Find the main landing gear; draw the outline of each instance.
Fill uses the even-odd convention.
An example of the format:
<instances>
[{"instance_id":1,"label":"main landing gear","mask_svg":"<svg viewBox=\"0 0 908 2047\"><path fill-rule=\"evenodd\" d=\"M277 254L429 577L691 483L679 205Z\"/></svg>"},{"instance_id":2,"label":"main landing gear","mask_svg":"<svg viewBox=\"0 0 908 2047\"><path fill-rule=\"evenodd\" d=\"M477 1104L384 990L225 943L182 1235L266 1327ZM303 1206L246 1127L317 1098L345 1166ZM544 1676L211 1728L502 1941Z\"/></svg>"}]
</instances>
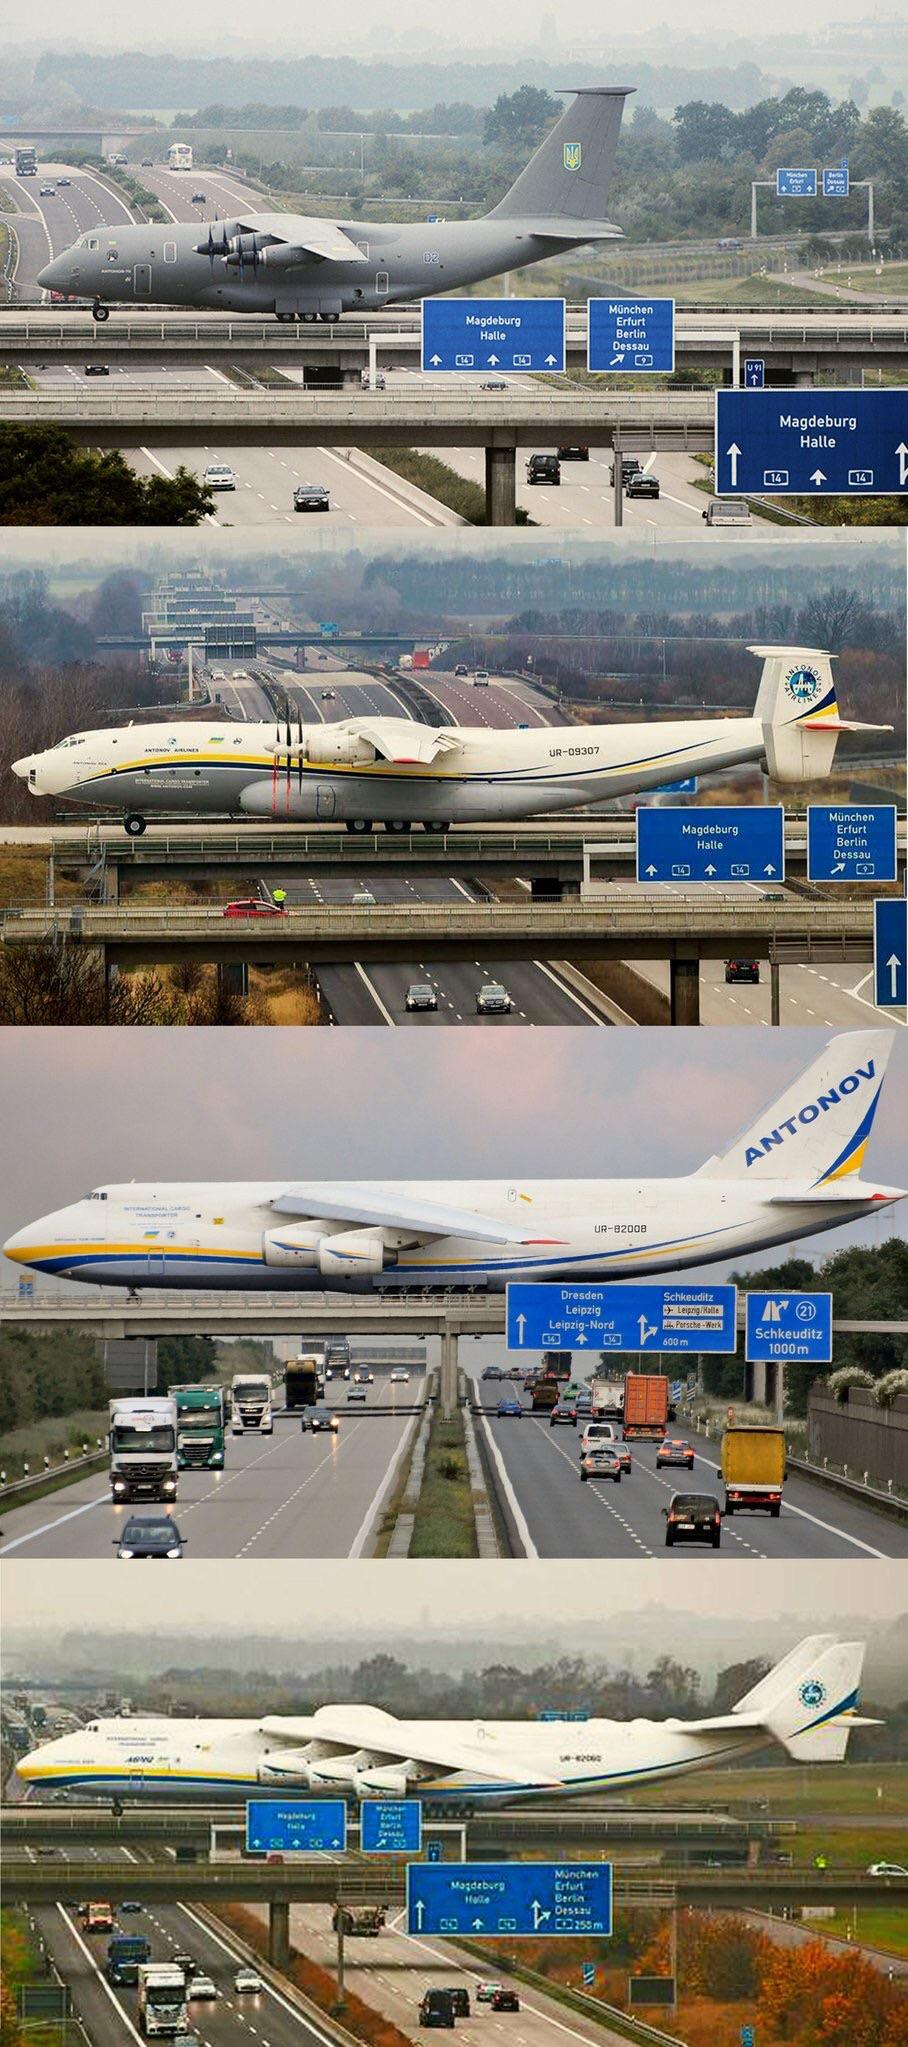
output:
<instances>
[{"instance_id":1,"label":"main landing gear","mask_svg":"<svg viewBox=\"0 0 908 2047\"><path fill-rule=\"evenodd\" d=\"M386 832L399 834L411 832L421 824L422 829L432 834L444 834L451 829L451 820L408 820L393 819L384 821L384 828ZM345 827L348 833L362 835L373 831L373 820L361 818L346 820Z\"/></svg>"},{"instance_id":2,"label":"main landing gear","mask_svg":"<svg viewBox=\"0 0 908 2047\"><path fill-rule=\"evenodd\" d=\"M95 300L92 307L92 317L95 322L106 322L109 318L109 308L103 305L99 300Z\"/></svg>"},{"instance_id":3,"label":"main landing gear","mask_svg":"<svg viewBox=\"0 0 908 2047\"><path fill-rule=\"evenodd\" d=\"M140 837L146 830L146 821L143 816L133 813L127 813L124 818L124 828L127 834L132 837Z\"/></svg>"}]
</instances>

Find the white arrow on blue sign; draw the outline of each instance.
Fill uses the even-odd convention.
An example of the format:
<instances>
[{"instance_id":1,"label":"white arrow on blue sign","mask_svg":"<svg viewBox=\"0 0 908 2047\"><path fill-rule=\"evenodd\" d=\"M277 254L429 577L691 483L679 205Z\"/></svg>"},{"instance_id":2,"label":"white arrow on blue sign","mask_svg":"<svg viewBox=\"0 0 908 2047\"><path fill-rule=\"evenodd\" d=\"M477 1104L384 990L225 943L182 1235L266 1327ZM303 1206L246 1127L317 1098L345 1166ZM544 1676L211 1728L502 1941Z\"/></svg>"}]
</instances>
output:
<instances>
[{"instance_id":1,"label":"white arrow on blue sign","mask_svg":"<svg viewBox=\"0 0 908 2047\"><path fill-rule=\"evenodd\" d=\"M897 874L896 809L895 805L809 805L807 813L807 873L809 881L839 882L852 881L895 881Z\"/></svg>"},{"instance_id":2,"label":"white arrow on blue sign","mask_svg":"<svg viewBox=\"0 0 908 2047\"><path fill-rule=\"evenodd\" d=\"M506 1290L506 1341L508 1350L581 1350L586 1346L596 1349L639 1353L692 1352L733 1353L736 1347L737 1289L731 1285L606 1284L601 1286L561 1286L554 1284L509 1283Z\"/></svg>"},{"instance_id":3,"label":"white arrow on blue sign","mask_svg":"<svg viewBox=\"0 0 908 2047\"><path fill-rule=\"evenodd\" d=\"M333 1851L346 1849L346 1806L344 1800L266 1800L246 1801L246 1848L251 1852Z\"/></svg>"},{"instance_id":4,"label":"white arrow on blue sign","mask_svg":"<svg viewBox=\"0 0 908 2047\"><path fill-rule=\"evenodd\" d=\"M874 904L874 1001L881 1008L905 1007L908 1000L908 903L904 896L876 900Z\"/></svg>"},{"instance_id":5,"label":"white arrow on blue sign","mask_svg":"<svg viewBox=\"0 0 908 2047\"><path fill-rule=\"evenodd\" d=\"M662 808L639 807L636 813L636 872L638 883L703 882L714 884L738 880L770 884L784 879L784 813L780 806L693 808L667 806Z\"/></svg>"},{"instance_id":6,"label":"white arrow on blue sign","mask_svg":"<svg viewBox=\"0 0 908 2047\"><path fill-rule=\"evenodd\" d=\"M765 359L753 358L744 358L744 386L749 389L762 389L765 385Z\"/></svg>"},{"instance_id":7,"label":"white arrow on blue sign","mask_svg":"<svg viewBox=\"0 0 908 2047\"><path fill-rule=\"evenodd\" d=\"M588 303L588 337L587 368L592 372L633 373L671 373L675 368L674 299L625 299L591 298Z\"/></svg>"},{"instance_id":8,"label":"white arrow on blue sign","mask_svg":"<svg viewBox=\"0 0 908 2047\"><path fill-rule=\"evenodd\" d=\"M555 373L565 369L565 299L510 299L434 298L421 301L422 322L421 369L435 373L470 371L491 376L514 372Z\"/></svg>"},{"instance_id":9,"label":"white arrow on blue sign","mask_svg":"<svg viewBox=\"0 0 908 2047\"><path fill-rule=\"evenodd\" d=\"M817 172L815 168L799 167L787 167L777 169L776 178L776 196L801 198L817 196Z\"/></svg>"},{"instance_id":10,"label":"white arrow on blue sign","mask_svg":"<svg viewBox=\"0 0 908 2047\"><path fill-rule=\"evenodd\" d=\"M849 197L849 169L847 163L840 166L824 168L822 172L822 193L825 198Z\"/></svg>"},{"instance_id":11,"label":"white arrow on blue sign","mask_svg":"<svg viewBox=\"0 0 908 2047\"><path fill-rule=\"evenodd\" d=\"M439 1934L569 1937L583 1936L610 1937L612 1930L612 1865L606 1862L553 1864L526 1862L522 1864L407 1864L407 1930L410 1935Z\"/></svg>"},{"instance_id":12,"label":"white arrow on blue sign","mask_svg":"<svg viewBox=\"0 0 908 2047\"><path fill-rule=\"evenodd\" d=\"M832 1362L832 1293L800 1294L783 1288L774 1293L748 1292L745 1297L745 1358L749 1362L807 1360L819 1364Z\"/></svg>"},{"instance_id":13,"label":"white arrow on blue sign","mask_svg":"<svg viewBox=\"0 0 908 2047\"><path fill-rule=\"evenodd\" d=\"M716 490L719 495L895 495L908 493L908 422L903 389L879 388L836 390L725 389L716 391L714 460Z\"/></svg>"}]
</instances>

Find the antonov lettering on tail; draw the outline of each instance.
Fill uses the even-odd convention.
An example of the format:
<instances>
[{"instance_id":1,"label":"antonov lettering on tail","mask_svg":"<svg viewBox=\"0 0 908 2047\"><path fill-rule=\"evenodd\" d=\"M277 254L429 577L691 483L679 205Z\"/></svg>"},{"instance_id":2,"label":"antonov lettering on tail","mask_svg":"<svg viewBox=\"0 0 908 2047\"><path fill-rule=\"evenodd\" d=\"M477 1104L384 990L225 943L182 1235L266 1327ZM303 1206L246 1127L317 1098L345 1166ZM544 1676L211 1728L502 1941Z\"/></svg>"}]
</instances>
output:
<instances>
[{"instance_id":1,"label":"antonov lettering on tail","mask_svg":"<svg viewBox=\"0 0 908 2047\"><path fill-rule=\"evenodd\" d=\"M287 212L264 213L252 208L213 222L92 226L39 273L40 285L70 297L92 299L95 319L106 320L111 304L150 304L275 315L278 319L333 320L346 311L366 313L384 305L412 301L500 275L584 245L619 238L622 231L605 217L628 87L579 89L511 188L487 215L475 220L408 223L310 217Z\"/></svg>"},{"instance_id":2,"label":"antonov lettering on tail","mask_svg":"<svg viewBox=\"0 0 908 2047\"><path fill-rule=\"evenodd\" d=\"M42 1745L15 1765L32 1799L46 1793L133 1799L276 1797L304 1789L311 1794L404 1797L476 1806L620 1790L672 1778L777 1744L797 1762L842 1760L852 1727L870 1724L858 1715L864 1645L819 1634L803 1640L726 1714L695 1721L590 1719L578 1725L534 1722L408 1721L369 1705L324 1706L310 1716L228 1720L129 1717L102 1720Z\"/></svg>"},{"instance_id":3,"label":"antonov lettering on tail","mask_svg":"<svg viewBox=\"0 0 908 2047\"><path fill-rule=\"evenodd\" d=\"M808 1069L724 1151L687 1177L645 1180L361 1182L289 1181L101 1185L83 1199L27 1226L5 1243L6 1256L21 1265L61 1278L108 1286L315 1290L369 1293L431 1288L501 1290L512 1279L614 1279L698 1267L840 1226L903 1198L903 1192L860 1174L894 1033L865 1031L835 1036Z\"/></svg>"},{"instance_id":4,"label":"antonov lettering on tail","mask_svg":"<svg viewBox=\"0 0 908 2047\"><path fill-rule=\"evenodd\" d=\"M762 646L749 649L764 662L753 716L519 729L430 725L374 715L309 726L288 713L274 725L201 720L137 725L71 734L48 750L14 761L13 770L36 796L122 811L127 833L139 836L154 812L344 822L351 831L419 825L442 831L454 822L514 820L578 807L688 776L717 773L742 763L760 763L779 784L819 781L830 775L841 731L888 729L851 723L840 718L830 655L820 650Z\"/></svg>"}]
</instances>

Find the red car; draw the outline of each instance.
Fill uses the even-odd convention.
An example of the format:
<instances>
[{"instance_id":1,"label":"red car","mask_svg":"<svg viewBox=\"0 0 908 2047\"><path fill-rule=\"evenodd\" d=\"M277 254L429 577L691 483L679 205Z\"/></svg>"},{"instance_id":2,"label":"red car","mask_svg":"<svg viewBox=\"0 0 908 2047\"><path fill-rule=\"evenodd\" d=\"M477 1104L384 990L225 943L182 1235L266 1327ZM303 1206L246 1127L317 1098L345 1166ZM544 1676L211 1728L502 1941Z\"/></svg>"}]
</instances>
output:
<instances>
[{"instance_id":1,"label":"red car","mask_svg":"<svg viewBox=\"0 0 908 2047\"><path fill-rule=\"evenodd\" d=\"M251 898L232 902L225 906L223 913L225 917L244 917L275 916L284 915L285 906L264 898Z\"/></svg>"},{"instance_id":2,"label":"red car","mask_svg":"<svg viewBox=\"0 0 908 2047\"><path fill-rule=\"evenodd\" d=\"M684 1465L689 1470L693 1470L695 1454L693 1447L684 1440L665 1438L659 1445L656 1455L656 1466L667 1465Z\"/></svg>"}]
</instances>

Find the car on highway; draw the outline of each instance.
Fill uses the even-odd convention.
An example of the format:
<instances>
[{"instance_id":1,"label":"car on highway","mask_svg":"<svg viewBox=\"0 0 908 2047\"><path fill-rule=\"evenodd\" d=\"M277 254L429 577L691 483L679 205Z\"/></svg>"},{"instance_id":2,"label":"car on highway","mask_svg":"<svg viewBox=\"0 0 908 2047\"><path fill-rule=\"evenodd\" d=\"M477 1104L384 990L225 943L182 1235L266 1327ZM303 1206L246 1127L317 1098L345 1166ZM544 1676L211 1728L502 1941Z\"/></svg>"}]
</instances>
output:
<instances>
[{"instance_id":1,"label":"car on highway","mask_svg":"<svg viewBox=\"0 0 908 2047\"><path fill-rule=\"evenodd\" d=\"M294 488L293 503L295 512L326 512L330 510L330 497L328 489L324 486L315 484L304 484Z\"/></svg>"},{"instance_id":2,"label":"car on highway","mask_svg":"<svg viewBox=\"0 0 908 2047\"><path fill-rule=\"evenodd\" d=\"M725 960L725 980L726 984L742 983L747 984L760 984L760 964L758 960Z\"/></svg>"},{"instance_id":3,"label":"car on highway","mask_svg":"<svg viewBox=\"0 0 908 2047\"><path fill-rule=\"evenodd\" d=\"M300 1424L302 1432L337 1432L339 1425L337 1414L312 1405L303 1411Z\"/></svg>"},{"instance_id":4,"label":"car on highway","mask_svg":"<svg viewBox=\"0 0 908 2047\"><path fill-rule=\"evenodd\" d=\"M56 186L52 183L44 183L39 188L39 196L55 196L56 192Z\"/></svg>"},{"instance_id":5,"label":"car on highway","mask_svg":"<svg viewBox=\"0 0 908 2047\"><path fill-rule=\"evenodd\" d=\"M693 1446L685 1440L666 1437L659 1443L656 1454L656 1469L664 1465L673 1466L683 1465L689 1470L693 1470L695 1455Z\"/></svg>"},{"instance_id":6,"label":"car on highway","mask_svg":"<svg viewBox=\"0 0 908 2047\"><path fill-rule=\"evenodd\" d=\"M141 159L141 168L154 168L154 158Z\"/></svg>"},{"instance_id":7,"label":"car on highway","mask_svg":"<svg viewBox=\"0 0 908 2047\"><path fill-rule=\"evenodd\" d=\"M476 2003L491 2003L492 1999L504 1986L500 1982L493 1980L483 1980L478 1983L475 1993Z\"/></svg>"},{"instance_id":8,"label":"car on highway","mask_svg":"<svg viewBox=\"0 0 908 2047\"><path fill-rule=\"evenodd\" d=\"M621 456L621 476L622 483L626 490L631 477L642 471L642 465L638 457L632 456ZM615 463L613 459L609 469L609 481L613 486L615 482Z\"/></svg>"},{"instance_id":9,"label":"car on highway","mask_svg":"<svg viewBox=\"0 0 908 2047\"><path fill-rule=\"evenodd\" d=\"M508 2011L513 2012L520 2010L520 2001L518 1993L512 1987L499 1986L493 1993L489 2001L492 2010L496 2012Z\"/></svg>"},{"instance_id":10,"label":"car on highway","mask_svg":"<svg viewBox=\"0 0 908 2047\"><path fill-rule=\"evenodd\" d=\"M507 389L507 384L505 379L487 379L482 382L480 388L486 391L502 391Z\"/></svg>"},{"instance_id":11,"label":"car on highway","mask_svg":"<svg viewBox=\"0 0 908 2047\"><path fill-rule=\"evenodd\" d=\"M141 1560L150 1559L176 1560L182 1557L187 1540L169 1515L144 1516L130 1515L113 1543L120 1560Z\"/></svg>"},{"instance_id":12,"label":"car on highway","mask_svg":"<svg viewBox=\"0 0 908 2047\"><path fill-rule=\"evenodd\" d=\"M714 1548L719 1548L721 1540L721 1512L718 1500L712 1495L689 1492L680 1492L672 1495L669 1506L661 1510L666 1519L665 1545L671 1548L679 1539L711 1543Z\"/></svg>"},{"instance_id":13,"label":"car on highway","mask_svg":"<svg viewBox=\"0 0 908 2047\"><path fill-rule=\"evenodd\" d=\"M489 1364L482 1370L481 1377L483 1381L500 1380L507 1376L505 1370L500 1366Z\"/></svg>"},{"instance_id":14,"label":"car on highway","mask_svg":"<svg viewBox=\"0 0 908 2047\"><path fill-rule=\"evenodd\" d=\"M573 1402L565 1400L559 1400L551 1410L549 1417L549 1426L552 1427L560 1424L576 1427L576 1408Z\"/></svg>"},{"instance_id":15,"label":"car on highway","mask_svg":"<svg viewBox=\"0 0 908 2047\"><path fill-rule=\"evenodd\" d=\"M409 1374L407 1370L403 1368L395 1368L391 1373L389 1379L389 1384L409 1384Z\"/></svg>"},{"instance_id":16,"label":"car on highway","mask_svg":"<svg viewBox=\"0 0 908 2047\"><path fill-rule=\"evenodd\" d=\"M593 1420L586 1424L580 1442L580 1452L581 1456L594 1442L612 1444L617 1446L618 1438L615 1426L609 1422Z\"/></svg>"},{"instance_id":17,"label":"car on highway","mask_svg":"<svg viewBox=\"0 0 908 2047\"><path fill-rule=\"evenodd\" d=\"M322 701L336 701L336 693L333 689L326 687L321 690L320 697Z\"/></svg>"},{"instance_id":18,"label":"car on highway","mask_svg":"<svg viewBox=\"0 0 908 2047\"><path fill-rule=\"evenodd\" d=\"M908 1868L899 1864L890 1862L875 1862L868 1866L867 1874L877 1877L894 1877L903 1878L908 1877Z\"/></svg>"},{"instance_id":19,"label":"car on highway","mask_svg":"<svg viewBox=\"0 0 908 2047\"><path fill-rule=\"evenodd\" d=\"M223 916L231 918L273 916L282 916L285 912L285 905L274 902L270 898L254 897L230 902L224 907Z\"/></svg>"},{"instance_id":20,"label":"car on highway","mask_svg":"<svg viewBox=\"0 0 908 2047\"><path fill-rule=\"evenodd\" d=\"M581 1456L579 1469L581 1482L586 1482L590 1479L608 1478L617 1484L622 1479L622 1463L615 1446L604 1443L591 1445Z\"/></svg>"},{"instance_id":21,"label":"car on highway","mask_svg":"<svg viewBox=\"0 0 908 2047\"><path fill-rule=\"evenodd\" d=\"M511 1013L514 1006L513 1001L503 984L491 982L482 985L477 994L476 1003L476 1013L482 1015Z\"/></svg>"},{"instance_id":22,"label":"car on highway","mask_svg":"<svg viewBox=\"0 0 908 2047\"><path fill-rule=\"evenodd\" d=\"M374 375L374 382L369 368L363 368L360 373L360 385L362 390L367 391L371 389L383 392L386 388L386 377L384 372L377 370Z\"/></svg>"},{"instance_id":23,"label":"car on highway","mask_svg":"<svg viewBox=\"0 0 908 2047\"><path fill-rule=\"evenodd\" d=\"M197 1973L198 1966L193 1955L188 1951L177 1949L171 1958L174 1966L180 1968L187 1978Z\"/></svg>"},{"instance_id":24,"label":"car on highway","mask_svg":"<svg viewBox=\"0 0 908 2047\"><path fill-rule=\"evenodd\" d=\"M496 1414L498 1418L521 1418L524 1412L522 1402L514 1396L501 1398L497 1403Z\"/></svg>"},{"instance_id":25,"label":"car on highway","mask_svg":"<svg viewBox=\"0 0 908 2047\"><path fill-rule=\"evenodd\" d=\"M470 671L468 665L464 663L457 663L454 669L454 675L456 679L468 679Z\"/></svg>"},{"instance_id":26,"label":"car on highway","mask_svg":"<svg viewBox=\"0 0 908 2047\"><path fill-rule=\"evenodd\" d=\"M257 1970L250 1966L244 1965L237 1970L234 1979L234 1990L237 1995L260 1994L264 1989L264 1982Z\"/></svg>"},{"instance_id":27,"label":"car on highway","mask_svg":"<svg viewBox=\"0 0 908 2047\"><path fill-rule=\"evenodd\" d=\"M70 188L72 180L67 176L60 176L57 181L57 185L58 189L63 188Z\"/></svg>"},{"instance_id":28,"label":"car on highway","mask_svg":"<svg viewBox=\"0 0 908 2047\"><path fill-rule=\"evenodd\" d=\"M432 2027L453 2028L455 2024L455 2014L449 1993L441 1987L426 1990L419 2007L419 2023L421 2027Z\"/></svg>"},{"instance_id":29,"label":"car on highway","mask_svg":"<svg viewBox=\"0 0 908 2047\"><path fill-rule=\"evenodd\" d=\"M559 446L557 450L558 461L589 461L589 446L584 444L569 445Z\"/></svg>"},{"instance_id":30,"label":"car on highway","mask_svg":"<svg viewBox=\"0 0 908 2047\"><path fill-rule=\"evenodd\" d=\"M204 472L203 483L205 487L212 490L235 491L236 487L236 476L231 466L227 464L215 463L207 466Z\"/></svg>"},{"instance_id":31,"label":"car on highway","mask_svg":"<svg viewBox=\"0 0 908 2047\"><path fill-rule=\"evenodd\" d=\"M489 671L484 668L476 668L473 677L473 687L487 687L489 683Z\"/></svg>"},{"instance_id":32,"label":"car on highway","mask_svg":"<svg viewBox=\"0 0 908 2047\"><path fill-rule=\"evenodd\" d=\"M374 1373L370 1370L363 1368L357 1368L353 1373L353 1381L357 1384L370 1384L374 1383Z\"/></svg>"},{"instance_id":33,"label":"car on highway","mask_svg":"<svg viewBox=\"0 0 908 2047\"><path fill-rule=\"evenodd\" d=\"M375 906L376 902L376 898L373 892L369 888L364 888L354 892L351 898L352 904L356 906Z\"/></svg>"},{"instance_id":34,"label":"car on highway","mask_svg":"<svg viewBox=\"0 0 908 2047\"><path fill-rule=\"evenodd\" d=\"M191 204L207 204L205 192L200 190L192 193L191 200Z\"/></svg>"},{"instance_id":35,"label":"car on highway","mask_svg":"<svg viewBox=\"0 0 908 2047\"><path fill-rule=\"evenodd\" d=\"M169 2037L168 2047L200 2047L199 2036L193 2031L183 2029Z\"/></svg>"},{"instance_id":36,"label":"car on highway","mask_svg":"<svg viewBox=\"0 0 908 2047\"><path fill-rule=\"evenodd\" d=\"M127 1914L136 1914L144 1911L144 1906L141 1901L132 1899L125 1899L120 1902L118 1910L120 1915Z\"/></svg>"},{"instance_id":37,"label":"car on highway","mask_svg":"<svg viewBox=\"0 0 908 2047\"><path fill-rule=\"evenodd\" d=\"M471 2013L469 1990L464 1984L446 1987L446 1993L449 1997L456 2017L470 2017Z\"/></svg>"},{"instance_id":38,"label":"car on highway","mask_svg":"<svg viewBox=\"0 0 908 2047\"><path fill-rule=\"evenodd\" d=\"M206 1972L201 1971L190 1975L186 1988L187 1996L189 2000L214 2001L221 1995L212 1977Z\"/></svg>"},{"instance_id":39,"label":"car on highway","mask_svg":"<svg viewBox=\"0 0 908 2047\"><path fill-rule=\"evenodd\" d=\"M560 485L561 479L559 458L556 454L534 453L529 458L526 464L526 477L528 485Z\"/></svg>"},{"instance_id":40,"label":"car on highway","mask_svg":"<svg viewBox=\"0 0 908 2047\"><path fill-rule=\"evenodd\" d=\"M367 1398L367 1389L364 1384L351 1382L348 1386L346 1397L348 1402L366 1402Z\"/></svg>"},{"instance_id":41,"label":"car on highway","mask_svg":"<svg viewBox=\"0 0 908 2047\"><path fill-rule=\"evenodd\" d=\"M750 509L746 499L734 500L716 498L711 500L701 515L709 527L750 525L751 521Z\"/></svg>"},{"instance_id":42,"label":"car on highway","mask_svg":"<svg viewBox=\"0 0 908 2047\"><path fill-rule=\"evenodd\" d=\"M87 377L108 377L110 373L109 367L106 363L90 362L84 365L84 375Z\"/></svg>"},{"instance_id":43,"label":"car on highway","mask_svg":"<svg viewBox=\"0 0 908 2047\"><path fill-rule=\"evenodd\" d=\"M408 987L405 1002L406 1012L429 1011L438 1011L438 998L436 989L429 984L412 984Z\"/></svg>"},{"instance_id":44,"label":"car on highway","mask_svg":"<svg viewBox=\"0 0 908 2047\"><path fill-rule=\"evenodd\" d=\"M660 486L658 478L653 472L638 470L628 478L625 487L625 494L628 499L660 499Z\"/></svg>"}]
</instances>

